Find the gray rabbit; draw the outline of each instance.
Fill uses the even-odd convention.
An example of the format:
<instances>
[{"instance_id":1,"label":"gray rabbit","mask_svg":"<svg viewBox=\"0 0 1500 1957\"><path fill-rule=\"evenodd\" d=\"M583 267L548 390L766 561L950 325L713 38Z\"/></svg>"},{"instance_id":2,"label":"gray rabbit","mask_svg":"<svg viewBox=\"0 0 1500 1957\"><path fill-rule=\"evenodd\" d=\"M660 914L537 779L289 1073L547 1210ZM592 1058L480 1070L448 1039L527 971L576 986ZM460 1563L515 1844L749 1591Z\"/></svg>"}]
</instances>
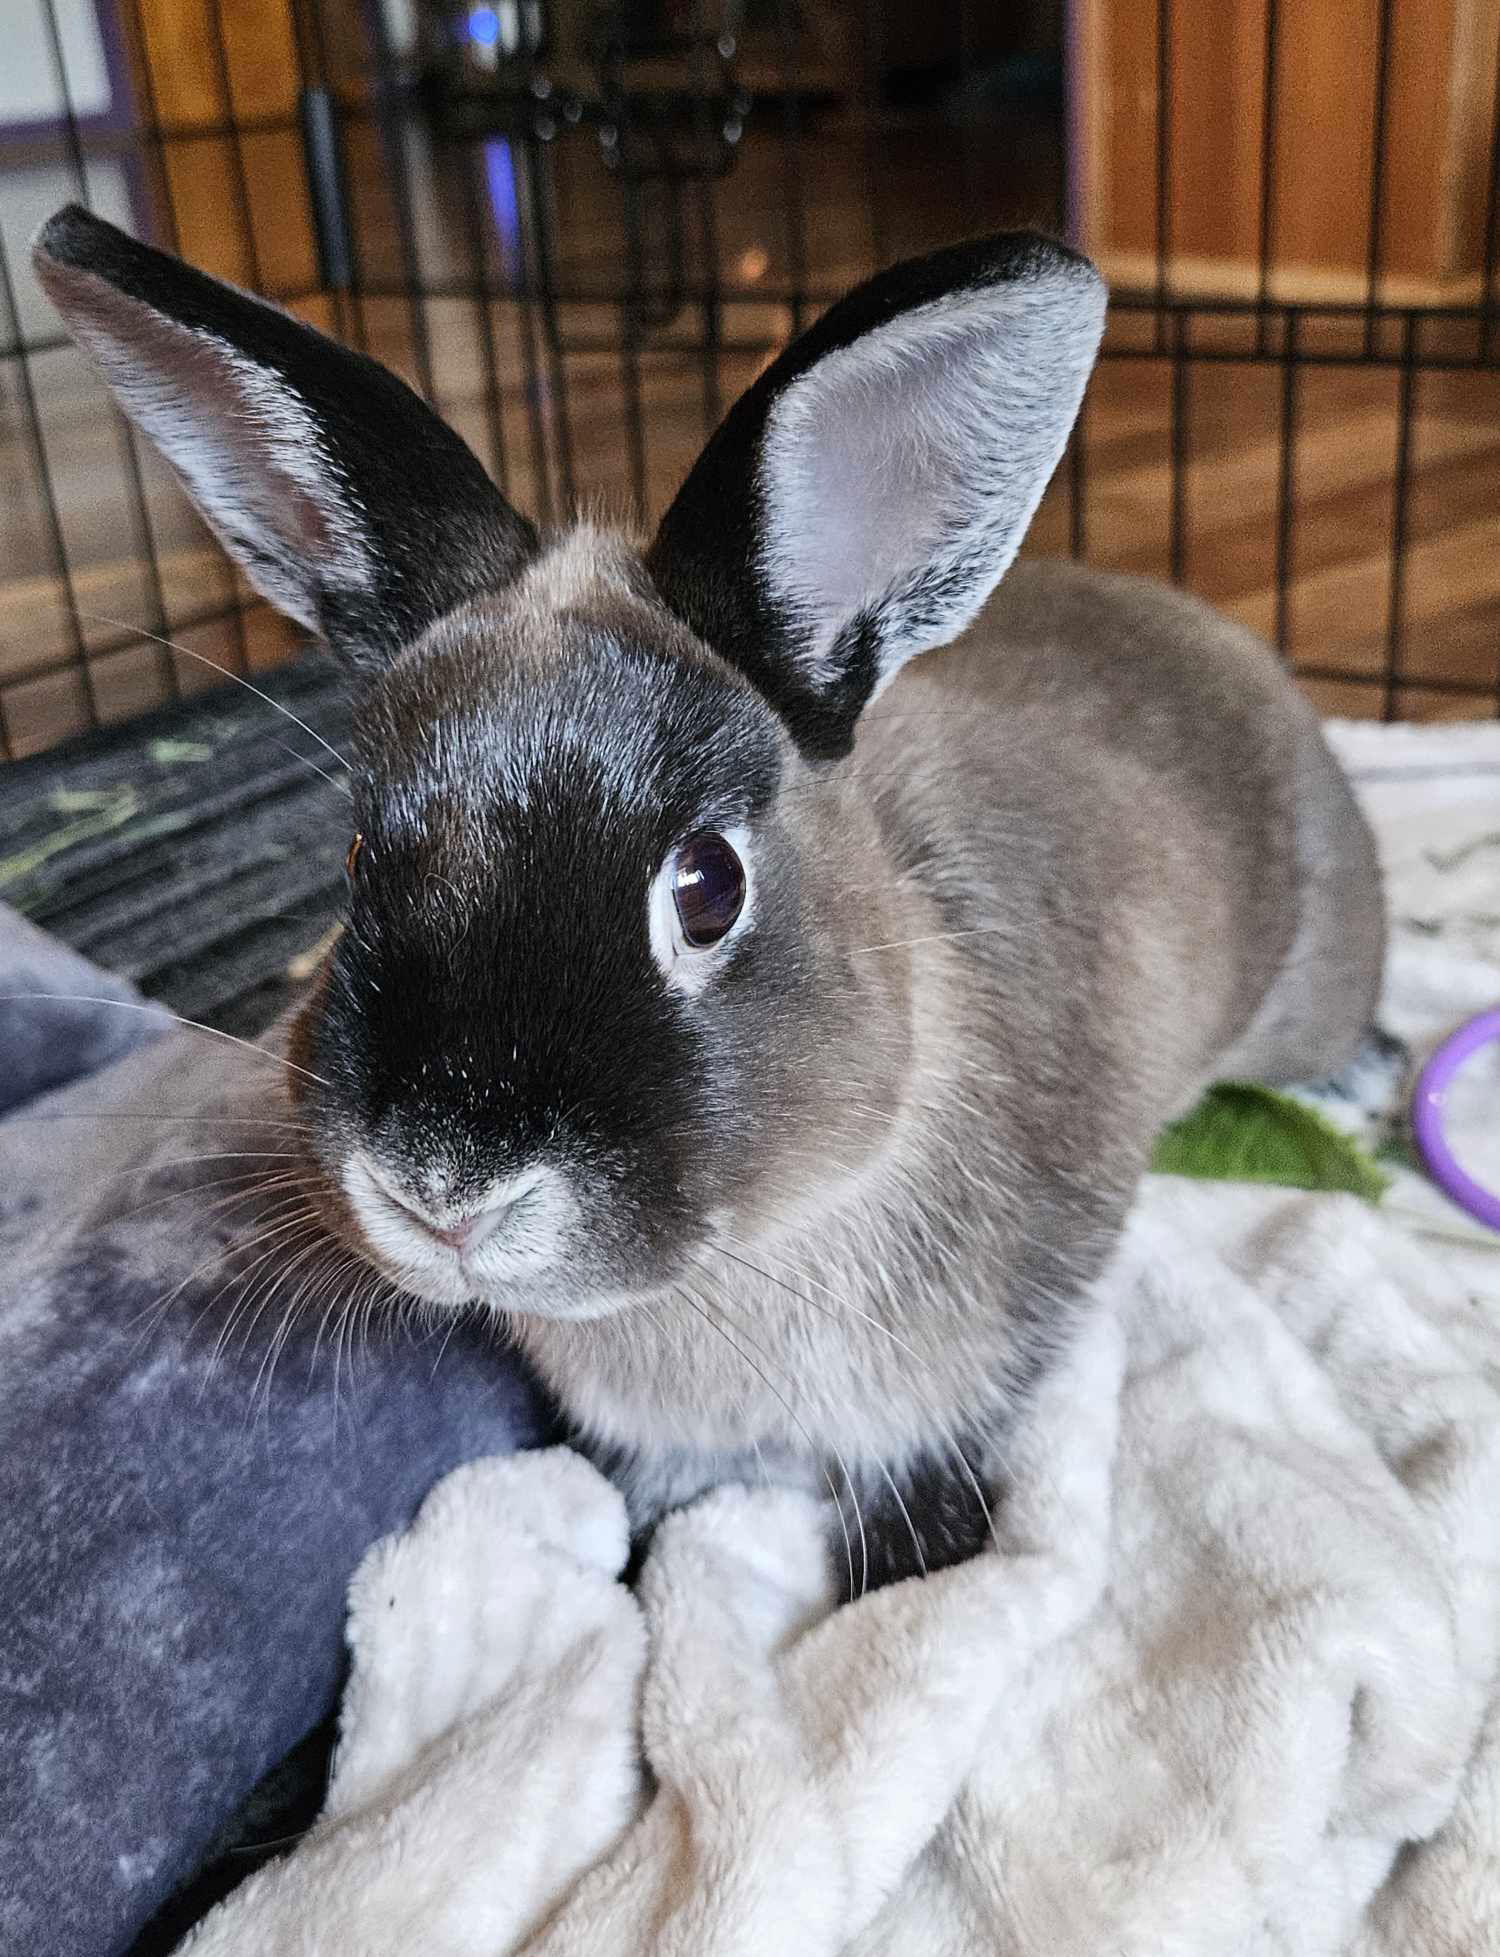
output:
<instances>
[{"instance_id":1,"label":"gray rabbit","mask_svg":"<svg viewBox=\"0 0 1500 1957\"><path fill-rule=\"evenodd\" d=\"M962 1559L985 1542L1014 1410L1075 1321L1116 1239L1157 1130L1218 1076L1288 1082L1337 1070L1370 1022L1381 972L1382 908L1371 840L1308 705L1262 643L1180 592L1060 563L1011 563L1074 420L1103 326L1105 292L1085 259L1034 235L997 236L895 267L856 289L783 353L729 412L646 548L588 525L539 538L458 439L387 370L73 208L44 228L35 265L64 318L260 590L324 640L349 671L358 701L348 921L289 1037L307 1176L332 1230L399 1293L446 1311L486 1306L551 1387L577 1439L622 1480L640 1526L719 1478L766 1473L834 1491L837 1555L852 1591Z\"/></svg>"}]
</instances>

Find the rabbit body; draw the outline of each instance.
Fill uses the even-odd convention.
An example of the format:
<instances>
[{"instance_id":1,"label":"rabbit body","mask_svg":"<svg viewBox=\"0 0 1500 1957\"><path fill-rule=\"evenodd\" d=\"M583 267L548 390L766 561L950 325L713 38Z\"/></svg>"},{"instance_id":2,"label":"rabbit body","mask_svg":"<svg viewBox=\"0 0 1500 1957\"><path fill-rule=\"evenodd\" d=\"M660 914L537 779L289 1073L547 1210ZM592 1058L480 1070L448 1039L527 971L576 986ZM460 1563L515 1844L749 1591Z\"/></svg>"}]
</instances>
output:
<instances>
[{"instance_id":1,"label":"rabbit body","mask_svg":"<svg viewBox=\"0 0 1500 1957\"><path fill-rule=\"evenodd\" d=\"M959 244L881 273L831 308L765 370L716 430L644 552L588 526L548 539L507 503L472 453L390 372L74 208L44 227L34 258L45 291L255 584L344 661L356 691L350 910L292 1035L290 1089L307 1195L365 1270L432 1309L488 1308L532 1359L580 1441L621 1478L639 1526L726 1475L770 1473L834 1490L851 1588L937 1567L981 1546L1015 1408L1088 1301L1159 1129L1218 1074L1284 1082L1337 1070L1367 1027L1381 975L1381 899L1369 836L1305 701L1263 644L1192 599L1147 582L1014 558L1074 419L1105 321L1103 284L1076 252L1025 233Z\"/></svg>"}]
</instances>

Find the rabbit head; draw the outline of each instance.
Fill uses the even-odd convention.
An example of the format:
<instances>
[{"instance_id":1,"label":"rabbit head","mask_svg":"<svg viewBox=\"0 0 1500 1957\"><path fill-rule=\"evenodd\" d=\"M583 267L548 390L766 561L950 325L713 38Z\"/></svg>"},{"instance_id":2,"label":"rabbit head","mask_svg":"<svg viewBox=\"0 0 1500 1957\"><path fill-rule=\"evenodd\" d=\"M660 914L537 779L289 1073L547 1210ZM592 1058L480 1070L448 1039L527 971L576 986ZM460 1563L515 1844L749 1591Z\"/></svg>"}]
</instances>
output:
<instances>
[{"instance_id":1,"label":"rabbit head","mask_svg":"<svg viewBox=\"0 0 1500 1957\"><path fill-rule=\"evenodd\" d=\"M1084 259L1031 235L997 236L896 267L855 290L782 353L727 415L645 549L587 525L545 537L508 505L465 445L388 370L72 208L50 221L34 250L38 276L75 335L259 591L328 644L357 695L351 811L331 802L327 820L353 830L347 922L290 1034L291 1080L320 1197L337 1231L398 1287L428 1300L579 1319L613 1311L670 1282L707 1236L815 1223L877 1160L919 1060L922 1030L911 984L909 863L848 761L861 713L905 662L968 625L1011 560L1067 438L1102 331L1103 288Z\"/></svg>"}]
</instances>

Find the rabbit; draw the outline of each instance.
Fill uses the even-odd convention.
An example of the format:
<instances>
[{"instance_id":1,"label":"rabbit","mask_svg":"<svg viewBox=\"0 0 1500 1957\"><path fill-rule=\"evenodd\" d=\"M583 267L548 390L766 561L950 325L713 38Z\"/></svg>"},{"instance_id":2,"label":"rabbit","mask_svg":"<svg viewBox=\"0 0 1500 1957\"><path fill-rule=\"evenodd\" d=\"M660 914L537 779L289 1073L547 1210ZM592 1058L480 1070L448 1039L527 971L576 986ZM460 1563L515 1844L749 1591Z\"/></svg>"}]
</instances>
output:
<instances>
[{"instance_id":1,"label":"rabbit","mask_svg":"<svg viewBox=\"0 0 1500 1957\"><path fill-rule=\"evenodd\" d=\"M1180 590L1067 562L1012 562L1074 422L1103 331L1106 290L1085 257L1038 234L993 235L894 266L857 287L779 354L725 417L648 543L584 522L544 535L504 500L470 450L389 370L72 207L43 227L33 262L66 323L259 591L326 643L356 691L352 826L346 923L285 1035L306 1175L331 1231L398 1293L441 1313L486 1309L551 1391L574 1440L620 1480L638 1531L716 1481L766 1475L830 1493L830 1540L850 1594L965 1560L988 1542L1017 1413L1089 1305L1162 1126L1219 1077L1289 1084L1343 1066L1371 1021L1382 969L1383 905L1371 837L1306 700L1265 644Z\"/></svg>"}]
</instances>

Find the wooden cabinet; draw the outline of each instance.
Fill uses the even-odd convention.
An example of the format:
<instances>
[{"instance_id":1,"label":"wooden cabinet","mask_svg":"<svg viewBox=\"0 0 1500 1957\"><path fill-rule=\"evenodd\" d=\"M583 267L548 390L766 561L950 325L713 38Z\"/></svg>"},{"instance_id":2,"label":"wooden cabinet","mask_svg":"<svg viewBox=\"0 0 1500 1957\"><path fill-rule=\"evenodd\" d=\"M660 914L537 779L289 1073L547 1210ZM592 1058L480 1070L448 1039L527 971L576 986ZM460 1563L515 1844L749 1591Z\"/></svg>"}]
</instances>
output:
<instances>
[{"instance_id":1,"label":"wooden cabinet","mask_svg":"<svg viewBox=\"0 0 1500 1957\"><path fill-rule=\"evenodd\" d=\"M1374 255L1377 297L1391 303L1466 303L1478 296L1484 263L1500 28L1499 0L1216 0L1071 0L1071 85L1078 224L1082 241L1120 284L1154 287L1160 250L1170 291L1235 297L1258 292L1264 251L1270 296L1300 300L1364 300Z\"/></svg>"}]
</instances>

